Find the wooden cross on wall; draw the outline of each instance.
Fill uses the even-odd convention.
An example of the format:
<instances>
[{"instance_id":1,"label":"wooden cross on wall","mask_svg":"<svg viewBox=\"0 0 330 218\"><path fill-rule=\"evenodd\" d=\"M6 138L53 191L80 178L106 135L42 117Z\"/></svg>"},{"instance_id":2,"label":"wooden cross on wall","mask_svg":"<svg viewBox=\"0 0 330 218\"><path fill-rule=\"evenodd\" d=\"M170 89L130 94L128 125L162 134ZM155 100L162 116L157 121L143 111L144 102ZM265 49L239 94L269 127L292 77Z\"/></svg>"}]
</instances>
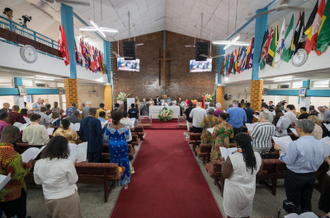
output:
<instances>
[{"instance_id":1,"label":"wooden cross on wall","mask_svg":"<svg viewBox=\"0 0 330 218\"><path fill-rule=\"evenodd\" d=\"M172 58L166 58L166 51L167 50L163 49L163 56L161 56L161 48L159 51L159 56L158 58L154 58L154 60L159 61L159 84L161 87L161 65L163 62L163 85L166 85L166 62L167 60L170 64L170 61L174 61L176 59Z\"/></svg>"}]
</instances>

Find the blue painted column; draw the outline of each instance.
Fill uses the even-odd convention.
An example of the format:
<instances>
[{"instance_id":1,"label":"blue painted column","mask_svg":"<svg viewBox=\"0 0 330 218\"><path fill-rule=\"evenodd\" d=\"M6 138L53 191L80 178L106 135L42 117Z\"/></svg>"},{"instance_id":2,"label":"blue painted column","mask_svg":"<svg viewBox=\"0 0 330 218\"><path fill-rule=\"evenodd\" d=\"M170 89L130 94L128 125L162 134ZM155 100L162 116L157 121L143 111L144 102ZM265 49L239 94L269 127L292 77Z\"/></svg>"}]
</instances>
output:
<instances>
[{"instance_id":1,"label":"blue painted column","mask_svg":"<svg viewBox=\"0 0 330 218\"><path fill-rule=\"evenodd\" d=\"M64 25L64 28L67 42L70 60L69 62L70 64L70 79L75 79L77 78L76 67L75 55L74 34L73 12L73 8L70 6L66 5L62 3L61 6L61 24Z\"/></svg>"},{"instance_id":2,"label":"blue painted column","mask_svg":"<svg viewBox=\"0 0 330 218\"><path fill-rule=\"evenodd\" d=\"M308 91L309 88L310 90L310 80L304 80L303 82L303 86L301 87L306 87Z\"/></svg>"},{"instance_id":3,"label":"blue painted column","mask_svg":"<svg viewBox=\"0 0 330 218\"><path fill-rule=\"evenodd\" d=\"M262 100L263 82L264 81L259 78L259 60L260 60L262 44L265 31L267 30L268 14L266 14L256 18L255 33L254 47L253 62L252 72L251 83L251 99L250 97L251 108L255 111L260 111L261 109ZM268 10L268 6L262 9L258 9L255 14L259 14ZM254 117L253 122L257 121Z\"/></svg>"},{"instance_id":4,"label":"blue painted column","mask_svg":"<svg viewBox=\"0 0 330 218\"><path fill-rule=\"evenodd\" d=\"M221 84L221 78L222 80L220 73L221 73L221 69L223 61L225 57L226 56L222 56L217 58L218 62L218 70L217 68L218 75L218 79L217 83L218 85ZM215 55L223 55L225 54L225 50L224 49L225 45L219 45L221 46L217 47L217 54Z\"/></svg>"},{"instance_id":5,"label":"blue painted column","mask_svg":"<svg viewBox=\"0 0 330 218\"><path fill-rule=\"evenodd\" d=\"M266 14L256 18L255 32L254 49L253 59L252 76L252 80L259 80L259 70L261 51L264 34L267 29L268 18L268 14ZM256 11L256 15L257 14L264 12L268 10L268 7L263 8L265 9L259 9Z\"/></svg>"},{"instance_id":6,"label":"blue painted column","mask_svg":"<svg viewBox=\"0 0 330 218\"><path fill-rule=\"evenodd\" d=\"M107 73L108 83L111 83L111 70L113 69L110 69L110 63L111 59L110 52L110 42L105 40L103 40L104 52L103 60L107 70Z\"/></svg>"},{"instance_id":7,"label":"blue painted column","mask_svg":"<svg viewBox=\"0 0 330 218\"><path fill-rule=\"evenodd\" d=\"M17 89L18 86L22 86L23 85L22 80L23 79L19 77L15 77L14 80L14 84Z\"/></svg>"}]
</instances>

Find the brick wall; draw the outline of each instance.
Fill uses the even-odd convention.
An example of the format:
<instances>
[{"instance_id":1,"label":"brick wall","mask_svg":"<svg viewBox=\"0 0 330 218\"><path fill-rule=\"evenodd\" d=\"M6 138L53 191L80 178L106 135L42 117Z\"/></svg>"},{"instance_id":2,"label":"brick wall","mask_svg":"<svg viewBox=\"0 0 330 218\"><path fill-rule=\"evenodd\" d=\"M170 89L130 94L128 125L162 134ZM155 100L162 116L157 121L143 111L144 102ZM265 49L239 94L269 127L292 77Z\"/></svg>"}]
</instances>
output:
<instances>
[{"instance_id":1,"label":"brick wall","mask_svg":"<svg viewBox=\"0 0 330 218\"><path fill-rule=\"evenodd\" d=\"M209 73L197 73L193 74L189 73L189 60L194 58L195 52L195 48L186 48L185 45L192 45L194 42L194 38L187 36L167 31L166 32L166 57L170 57L176 60L166 64L166 94L176 97L188 98L190 99L194 96L201 98L202 93L214 93L216 59L213 59L213 72ZM114 91L115 97L121 91L131 93L131 96L138 96L141 98L154 98L163 94L162 86L159 85L159 61L155 61L154 58L159 57L159 53L163 46L163 31L140 36L135 39L136 43L144 43L144 46L139 46L136 50L136 57L140 59L140 72L131 72L117 71L116 67L117 63L116 59L113 59L114 67L114 77L119 79L114 79ZM113 42L113 50L117 52L117 42ZM163 86L163 68L161 64L161 80ZM123 55L122 46L122 41L120 41L120 55ZM215 47L213 45L212 52L215 56Z\"/></svg>"}]
</instances>

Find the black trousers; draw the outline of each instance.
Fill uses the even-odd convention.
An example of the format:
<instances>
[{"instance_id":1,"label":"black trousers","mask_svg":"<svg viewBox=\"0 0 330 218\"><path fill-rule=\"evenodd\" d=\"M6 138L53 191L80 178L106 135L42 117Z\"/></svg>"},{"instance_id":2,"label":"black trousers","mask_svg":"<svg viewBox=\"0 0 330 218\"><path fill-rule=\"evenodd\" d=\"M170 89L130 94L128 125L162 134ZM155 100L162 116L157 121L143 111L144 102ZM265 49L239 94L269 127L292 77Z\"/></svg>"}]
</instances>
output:
<instances>
[{"instance_id":1,"label":"black trousers","mask_svg":"<svg viewBox=\"0 0 330 218\"><path fill-rule=\"evenodd\" d=\"M0 202L0 208L1 208L3 212L8 218L17 216L17 218L26 218L26 193L22 187L21 196L21 197L17 199L11 201L5 202Z\"/></svg>"},{"instance_id":2,"label":"black trousers","mask_svg":"<svg viewBox=\"0 0 330 218\"><path fill-rule=\"evenodd\" d=\"M293 203L304 212L309 211L311 211L311 200L314 186L315 182L315 173L296 173L290 170L288 170L284 182L287 199Z\"/></svg>"},{"instance_id":3,"label":"black trousers","mask_svg":"<svg viewBox=\"0 0 330 218\"><path fill-rule=\"evenodd\" d=\"M202 133L203 132L203 128L198 127L194 127L193 125L193 133Z\"/></svg>"},{"instance_id":4,"label":"black trousers","mask_svg":"<svg viewBox=\"0 0 330 218\"><path fill-rule=\"evenodd\" d=\"M96 152L90 153L92 152L87 152L88 162L92 162L99 163L101 160L101 156L102 152Z\"/></svg>"},{"instance_id":5,"label":"black trousers","mask_svg":"<svg viewBox=\"0 0 330 218\"><path fill-rule=\"evenodd\" d=\"M243 131L243 127L239 127L241 128L233 128L234 132L234 136L235 135ZM233 137L232 140L230 137L230 143L234 143Z\"/></svg>"}]
</instances>

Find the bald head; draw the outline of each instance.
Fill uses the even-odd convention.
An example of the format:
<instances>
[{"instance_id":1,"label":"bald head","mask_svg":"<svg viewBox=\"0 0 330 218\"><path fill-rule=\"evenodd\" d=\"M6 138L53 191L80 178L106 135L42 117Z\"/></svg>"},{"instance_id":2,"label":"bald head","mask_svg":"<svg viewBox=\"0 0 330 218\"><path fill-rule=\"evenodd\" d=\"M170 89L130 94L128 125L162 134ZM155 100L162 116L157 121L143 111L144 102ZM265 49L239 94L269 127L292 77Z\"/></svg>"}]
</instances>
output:
<instances>
[{"instance_id":1,"label":"bald head","mask_svg":"<svg viewBox=\"0 0 330 218\"><path fill-rule=\"evenodd\" d=\"M10 125L8 126L7 126L2 130L0 142L3 143L12 143L16 141L20 136L20 130L15 126Z\"/></svg>"}]
</instances>

